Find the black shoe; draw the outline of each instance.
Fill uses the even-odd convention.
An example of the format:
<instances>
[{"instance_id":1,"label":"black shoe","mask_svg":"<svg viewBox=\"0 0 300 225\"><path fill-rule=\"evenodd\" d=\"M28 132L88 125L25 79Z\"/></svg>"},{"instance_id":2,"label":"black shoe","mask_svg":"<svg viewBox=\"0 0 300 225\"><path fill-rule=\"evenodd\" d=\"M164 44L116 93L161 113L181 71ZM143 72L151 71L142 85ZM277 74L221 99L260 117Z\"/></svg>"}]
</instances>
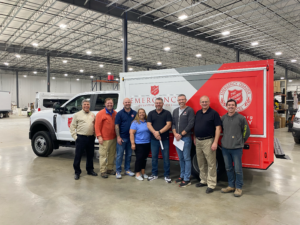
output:
<instances>
[{"instance_id":1,"label":"black shoe","mask_svg":"<svg viewBox=\"0 0 300 225\"><path fill-rule=\"evenodd\" d=\"M184 179L180 177L174 181L176 182L174 183L181 183Z\"/></svg>"},{"instance_id":2,"label":"black shoe","mask_svg":"<svg viewBox=\"0 0 300 225\"><path fill-rule=\"evenodd\" d=\"M215 190L208 187L206 190L207 195L208 194L213 192Z\"/></svg>"},{"instance_id":3,"label":"black shoe","mask_svg":"<svg viewBox=\"0 0 300 225\"><path fill-rule=\"evenodd\" d=\"M107 173L101 173L101 177L104 178L108 178L108 177Z\"/></svg>"},{"instance_id":4,"label":"black shoe","mask_svg":"<svg viewBox=\"0 0 300 225\"><path fill-rule=\"evenodd\" d=\"M198 183L194 186L198 187L202 187L207 186L207 184L199 183Z\"/></svg>"},{"instance_id":5,"label":"black shoe","mask_svg":"<svg viewBox=\"0 0 300 225\"><path fill-rule=\"evenodd\" d=\"M87 172L88 175L94 176L98 176L98 174L93 171Z\"/></svg>"},{"instance_id":6,"label":"black shoe","mask_svg":"<svg viewBox=\"0 0 300 225\"><path fill-rule=\"evenodd\" d=\"M80 174L75 174L74 179L77 180L80 178Z\"/></svg>"},{"instance_id":7,"label":"black shoe","mask_svg":"<svg viewBox=\"0 0 300 225\"><path fill-rule=\"evenodd\" d=\"M190 185L191 185L191 181L182 181L179 185L179 187L186 187Z\"/></svg>"}]
</instances>

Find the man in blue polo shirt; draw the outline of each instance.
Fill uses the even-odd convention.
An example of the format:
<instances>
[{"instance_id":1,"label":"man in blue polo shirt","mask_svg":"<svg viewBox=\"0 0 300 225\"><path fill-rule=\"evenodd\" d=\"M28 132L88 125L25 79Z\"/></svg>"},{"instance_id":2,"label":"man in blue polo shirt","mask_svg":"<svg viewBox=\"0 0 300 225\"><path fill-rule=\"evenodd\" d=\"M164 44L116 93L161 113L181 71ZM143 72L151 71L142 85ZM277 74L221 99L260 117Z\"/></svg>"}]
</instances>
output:
<instances>
[{"instance_id":1,"label":"man in blue polo shirt","mask_svg":"<svg viewBox=\"0 0 300 225\"><path fill-rule=\"evenodd\" d=\"M134 176L134 173L130 171L130 165L132 152L130 139L129 132L131 124L135 117L137 112L131 109L131 101L129 98L125 98L123 102L124 108L117 113L115 120L115 130L117 137L117 148L116 169L116 178L121 180L122 176L121 175L122 167L121 167L123 159L124 152L125 150L125 161L124 163L125 175Z\"/></svg>"}]
</instances>

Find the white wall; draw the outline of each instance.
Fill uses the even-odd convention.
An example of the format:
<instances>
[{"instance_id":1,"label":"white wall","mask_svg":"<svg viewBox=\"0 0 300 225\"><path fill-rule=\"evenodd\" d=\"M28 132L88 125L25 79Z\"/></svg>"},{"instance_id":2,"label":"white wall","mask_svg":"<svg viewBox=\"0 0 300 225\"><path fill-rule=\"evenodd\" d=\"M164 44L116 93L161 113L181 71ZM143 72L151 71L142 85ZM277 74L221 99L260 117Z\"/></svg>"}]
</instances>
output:
<instances>
[{"instance_id":1,"label":"white wall","mask_svg":"<svg viewBox=\"0 0 300 225\"><path fill-rule=\"evenodd\" d=\"M32 76L28 76L25 78L23 73L19 72L19 105L22 109L29 104L35 102L35 98L36 92L46 92L47 90L46 81L46 77ZM81 79L78 81L74 78L58 78L54 79L51 79L50 88L51 92L71 93L75 94L92 90L91 80L85 80ZM10 91L12 94L12 102L16 103L16 77L15 72L1 71L0 69L0 91ZM105 91L109 90L113 90L113 84L102 83L102 90ZM98 85L98 92L99 90L99 82Z\"/></svg>"},{"instance_id":2,"label":"white wall","mask_svg":"<svg viewBox=\"0 0 300 225\"><path fill-rule=\"evenodd\" d=\"M291 82L287 82L287 91L296 91L298 86L298 91L300 91L300 80L294 80Z\"/></svg>"}]
</instances>

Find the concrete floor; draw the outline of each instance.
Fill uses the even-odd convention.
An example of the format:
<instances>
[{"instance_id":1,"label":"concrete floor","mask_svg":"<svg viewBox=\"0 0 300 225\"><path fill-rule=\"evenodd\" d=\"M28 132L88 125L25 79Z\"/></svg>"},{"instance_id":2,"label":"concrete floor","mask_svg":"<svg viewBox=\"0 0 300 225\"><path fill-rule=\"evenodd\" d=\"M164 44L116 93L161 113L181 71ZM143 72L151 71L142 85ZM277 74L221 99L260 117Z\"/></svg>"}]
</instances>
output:
<instances>
[{"instance_id":1,"label":"concrete floor","mask_svg":"<svg viewBox=\"0 0 300 225\"><path fill-rule=\"evenodd\" d=\"M29 119L25 117L12 117L0 119L0 224L23 224L86 224L128 224L132 225L151 224L231 224L273 224L299 224L300 212L300 145L295 145L291 134L285 128L276 130L275 135L280 141L285 153L289 155L291 160L276 159L273 165L267 171L244 169L244 195L240 198L236 198L229 194L223 194L218 191L228 183L220 181L215 192L207 195L204 188L196 188L192 186L181 189L174 183L168 184L163 181L162 159L160 163L159 179L152 182L144 181L138 181L131 177L125 177L121 180L117 180L112 176L105 180L99 177L86 176L84 159L82 165L83 172L80 181L73 180L73 165L74 149L63 149L55 151L47 158L38 157L33 153L28 137ZM176 179L179 175L179 162L171 162L171 177ZM151 167L151 160L148 160L146 172L150 175ZM95 159L95 171L99 172L99 164ZM133 156L132 168L135 160ZM194 178L193 185L197 182Z\"/></svg>"}]
</instances>

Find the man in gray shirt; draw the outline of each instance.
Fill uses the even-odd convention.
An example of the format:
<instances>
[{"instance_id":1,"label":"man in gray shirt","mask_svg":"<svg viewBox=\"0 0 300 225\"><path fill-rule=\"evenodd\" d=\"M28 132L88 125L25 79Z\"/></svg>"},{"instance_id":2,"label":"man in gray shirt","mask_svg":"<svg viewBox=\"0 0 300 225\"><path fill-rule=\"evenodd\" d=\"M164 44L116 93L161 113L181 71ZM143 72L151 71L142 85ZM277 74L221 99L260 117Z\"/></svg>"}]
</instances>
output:
<instances>
[{"instance_id":1,"label":"man in gray shirt","mask_svg":"<svg viewBox=\"0 0 300 225\"><path fill-rule=\"evenodd\" d=\"M183 151L176 147L180 163L180 177L174 182L179 183L179 187L185 187L191 184L190 180L191 170L191 158L190 154L192 142L191 135L191 130L194 125L194 116L195 118L194 112L192 108L186 105L187 100L185 94L180 94L178 97L178 102L180 106L173 111L173 118L172 129L174 136L177 141L182 140L184 143Z\"/></svg>"},{"instance_id":2,"label":"man in gray shirt","mask_svg":"<svg viewBox=\"0 0 300 225\"><path fill-rule=\"evenodd\" d=\"M243 179L242 162L242 157L244 144L247 140L250 135L250 131L249 126L245 117L240 114L236 112L237 102L233 99L229 99L226 104L228 113L222 116L223 132L223 137L221 141L222 145L222 153L224 158L228 179L228 188L222 188L220 192L225 193L234 192L234 197L240 197L242 194Z\"/></svg>"}]
</instances>

